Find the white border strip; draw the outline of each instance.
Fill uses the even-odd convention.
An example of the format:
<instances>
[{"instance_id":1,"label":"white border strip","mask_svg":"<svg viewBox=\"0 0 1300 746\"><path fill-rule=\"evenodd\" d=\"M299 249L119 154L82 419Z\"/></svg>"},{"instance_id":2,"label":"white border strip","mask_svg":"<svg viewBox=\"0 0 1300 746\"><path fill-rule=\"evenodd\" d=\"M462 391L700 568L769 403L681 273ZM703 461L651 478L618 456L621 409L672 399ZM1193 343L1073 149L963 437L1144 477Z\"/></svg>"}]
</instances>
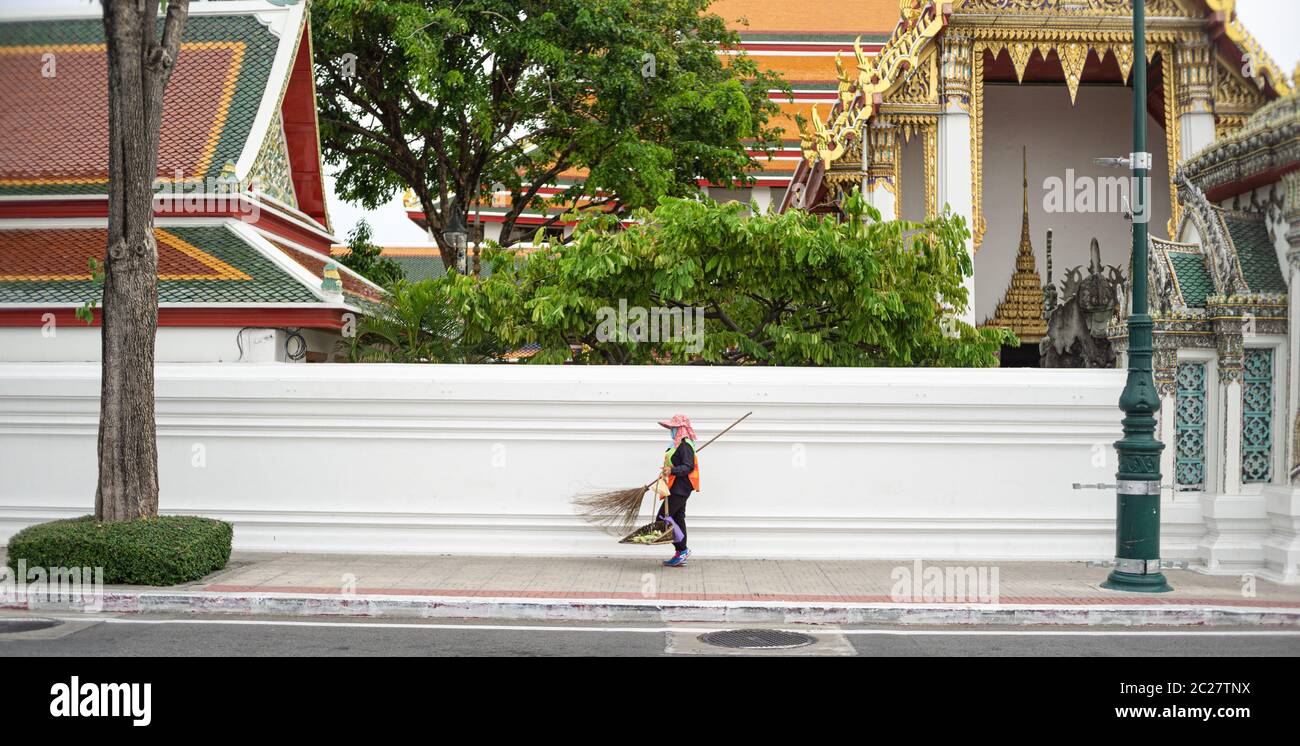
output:
<instances>
[{"instance_id":1,"label":"white border strip","mask_svg":"<svg viewBox=\"0 0 1300 746\"><path fill-rule=\"evenodd\" d=\"M91 617L91 621L113 624L320 627L464 631L623 633L663 634L668 633L706 633L724 631L735 627L698 627L687 624L668 626L602 626L477 624L471 621L459 624L443 623L428 623L213 619L154 619L111 617ZM785 631L853 636L1041 636L1046 637L1069 636L1097 637L1116 636L1193 637L1202 636L1225 637L1287 637L1300 636L1300 630L1223 630L1209 629L1194 631L1175 629L1124 630L1019 630L920 630L855 628L845 629L834 625L810 626L800 627L776 627ZM66 622L86 622L88 617L41 617Z\"/></svg>"}]
</instances>

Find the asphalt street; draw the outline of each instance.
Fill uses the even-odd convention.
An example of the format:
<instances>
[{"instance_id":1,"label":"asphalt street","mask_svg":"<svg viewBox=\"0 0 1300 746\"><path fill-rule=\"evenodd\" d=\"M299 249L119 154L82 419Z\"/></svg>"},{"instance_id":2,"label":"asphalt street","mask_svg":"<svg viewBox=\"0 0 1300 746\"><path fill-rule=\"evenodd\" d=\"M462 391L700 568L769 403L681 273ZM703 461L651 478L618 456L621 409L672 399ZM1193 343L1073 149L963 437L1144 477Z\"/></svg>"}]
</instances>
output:
<instances>
[{"instance_id":1,"label":"asphalt street","mask_svg":"<svg viewBox=\"0 0 1300 746\"><path fill-rule=\"evenodd\" d=\"M1300 656L1300 630L1146 628L1142 629L1037 628L805 627L787 627L811 634L817 641L806 647L762 653L715 647L698 640L701 633L724 628L713 625L639 625L629 624L327 619L248 617L194 618L124 617L61 617L62 623L49 629L5 632L4 620L47 618L36 615L11 614L0 617L0 657L43 656L405 656L658 656L662 655L903 656L1148 656Z\"/></svg>"}]
</instances>

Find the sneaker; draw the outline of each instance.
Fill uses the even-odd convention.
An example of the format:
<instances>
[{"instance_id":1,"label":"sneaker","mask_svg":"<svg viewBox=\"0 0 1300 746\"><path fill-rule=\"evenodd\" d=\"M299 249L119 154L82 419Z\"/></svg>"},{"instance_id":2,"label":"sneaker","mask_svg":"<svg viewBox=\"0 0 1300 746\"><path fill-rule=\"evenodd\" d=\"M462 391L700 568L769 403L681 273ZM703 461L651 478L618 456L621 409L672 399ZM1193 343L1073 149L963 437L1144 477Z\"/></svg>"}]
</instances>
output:
<instances>
[{"instance_id":1,"label":"sneaker","mask_svg":"<svg viewBox=\"0 0 1300 746\"><path fill-rule=\"evenodd\" d=\"M679 567L685 564L691 553L689 549L687 549L676 553L672 558L663 562L663 566L668 567Z\"/></svg>"}]
</instances>

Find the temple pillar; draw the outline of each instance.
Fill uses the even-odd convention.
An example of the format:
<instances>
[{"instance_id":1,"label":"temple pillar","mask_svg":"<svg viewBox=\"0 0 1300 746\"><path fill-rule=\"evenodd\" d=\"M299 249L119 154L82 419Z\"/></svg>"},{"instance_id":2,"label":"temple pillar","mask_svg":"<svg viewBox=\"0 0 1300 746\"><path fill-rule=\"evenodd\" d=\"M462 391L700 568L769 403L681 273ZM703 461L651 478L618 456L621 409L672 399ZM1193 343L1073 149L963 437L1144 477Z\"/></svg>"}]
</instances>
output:
<instances>
[{"instance_id":1,"label":"temple pillar","mask_svg":"<svg viewBox=\"0 0 1300 746\"><path fill-rule=\"evenodd\" d=\"M1263 498L1258 495L1242 495L1242 454L1243 322L1236 311L1228 308L1218 309L1211 302L1206 312L1215 317L1214 328L1218 346L1219 405L1217 426L1223 437L1218 474L1214 484L1207 484L1201 499L1202 514L1206 532L1198 546L1198 556L1207 571L1227 572L1257 568L1262 562L1262 544L1266 530L1263 524Z\"/></svg>"},{"instance_id":2,"label":"temple pillar","mask_svg":"<svg viewBox=\"0 0 1300 746\"><path fill-rule=\"evenodd\" d=\"M899 173L901 155L898 128L878 115L873 118L867 128L869 144L868 163L864 182L865 194L869 204L879 211L882 220L895 220L899 214L901 197L898 193Z\"/></svg>"},{"instance_id":3,"label":"temple pillar","mask_svg":"<svg viewBox=\"0 0 1300 746\"><path fill-rule=\"evenodd\" d=\"M1214 143L1216 136L1212 94L1214 82L1214 73L1212 52L1208 40L1199 36L1194 40L1179 41L1175 51L1177 71L1177 98L1179 111L1180 145L1180 159L1185 160Z\"/></svg>"},{"instance_id":4,"label":"temple pillar","mask_svg":"<svg viewBox=\"0 0 1300 746\"><path fill-rule=\"evenodd\" d=\"M1281 582L1300 583L1300 477L1291 477L1291 471L1300 460L1300 435L1297 431L1297 410L1300 406L1300 331L1300 249L1300 172L1292 172L1282 178L1284 218L1290 227L1285 236L1287 244L1286 265L1288 284L1288 350L1289 356L1288 395L1285 408L1287 455L1284 466L1287 471L1285 483L1265 486L1263 492L1270 532L1264 543L1264 576Z\"/></svg>"},{"instance_id":5,"label":"temple pillar","mask_svg":"<svg viewBox=\"0 0 1300 746\"><path fill-rule=\"evenodd\" d=\"M944 38L941 62L941 98L943 113L938 117L937 136L937 208L940 213L946 208L965 218L968 227L974 233L974 208L971 170L972 166L971 117L970 104L972 85L972 47L969 39L954 34ZM962 320L975 325L975 279L973 274L964 281L970 301ZM973 239L967 238L966 249L973 266L975 247Z\"/></svg>"},{"instance_id":6,"label":"temple pillar","mask_svg":"<svg viewBox=\"0 0 1300 746\"><path fill-rule=\"evenodd\" d=\"M1160 409L1157 415L1157 439L1166 446L1161 453L1160 473L1171 483L1175 483L1177 447L1176 436L1177 414L1177 342L1167 334L1157 332L1154 336L1153 365L1153 377L1160 400ZM1171 501L1176 491L1168 496Z\"/></svg>"},{"instance_id":7,"label":"temple pillar","mask_svg":"<svg viewBox=\"0 0 1300 746\"><path fill-rule=\"evenodd\" d=\"M1217 318L1213 323L1217 343L1219 394L1219 427L1224 436L1219 480L1214 491L1224 494L1236 495L1241 493L1241 441L1243 362L1244 347L1242 319L1231 316Z\"/></svg>"}]
</instances>

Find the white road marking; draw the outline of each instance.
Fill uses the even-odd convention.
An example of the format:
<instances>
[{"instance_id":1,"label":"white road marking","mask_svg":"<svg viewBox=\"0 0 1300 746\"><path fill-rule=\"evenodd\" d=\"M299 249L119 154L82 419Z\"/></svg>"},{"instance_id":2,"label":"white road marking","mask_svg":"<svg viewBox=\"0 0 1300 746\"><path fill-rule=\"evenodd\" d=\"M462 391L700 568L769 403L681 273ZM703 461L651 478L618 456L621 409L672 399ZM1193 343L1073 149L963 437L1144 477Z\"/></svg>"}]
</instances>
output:
<instances>
[{"instance_id":1,"label":"white road marking","mask_svg":"<svg viewBox=\"0 0 1300 746\"><path fill-rule=\"evenodd\" d=\"M747 627L743 624L725 627L698 627L685 625L650 627L574 626L426 623L217 619L155 619L112 617L94 617L94 621L116 624L167 625L171 624L261 626L320 627L477 631L647 633L690 632L704 633ZM848 629L809 626L805 627L778 627L786 630L816 635L820 631L842 635L943 636L1158 636L1285 637L1300 636L1300 630L1091 630L968 630ZM87 621L87 618L45 617L69 621Z\"/></svg>"}]
</instances>

